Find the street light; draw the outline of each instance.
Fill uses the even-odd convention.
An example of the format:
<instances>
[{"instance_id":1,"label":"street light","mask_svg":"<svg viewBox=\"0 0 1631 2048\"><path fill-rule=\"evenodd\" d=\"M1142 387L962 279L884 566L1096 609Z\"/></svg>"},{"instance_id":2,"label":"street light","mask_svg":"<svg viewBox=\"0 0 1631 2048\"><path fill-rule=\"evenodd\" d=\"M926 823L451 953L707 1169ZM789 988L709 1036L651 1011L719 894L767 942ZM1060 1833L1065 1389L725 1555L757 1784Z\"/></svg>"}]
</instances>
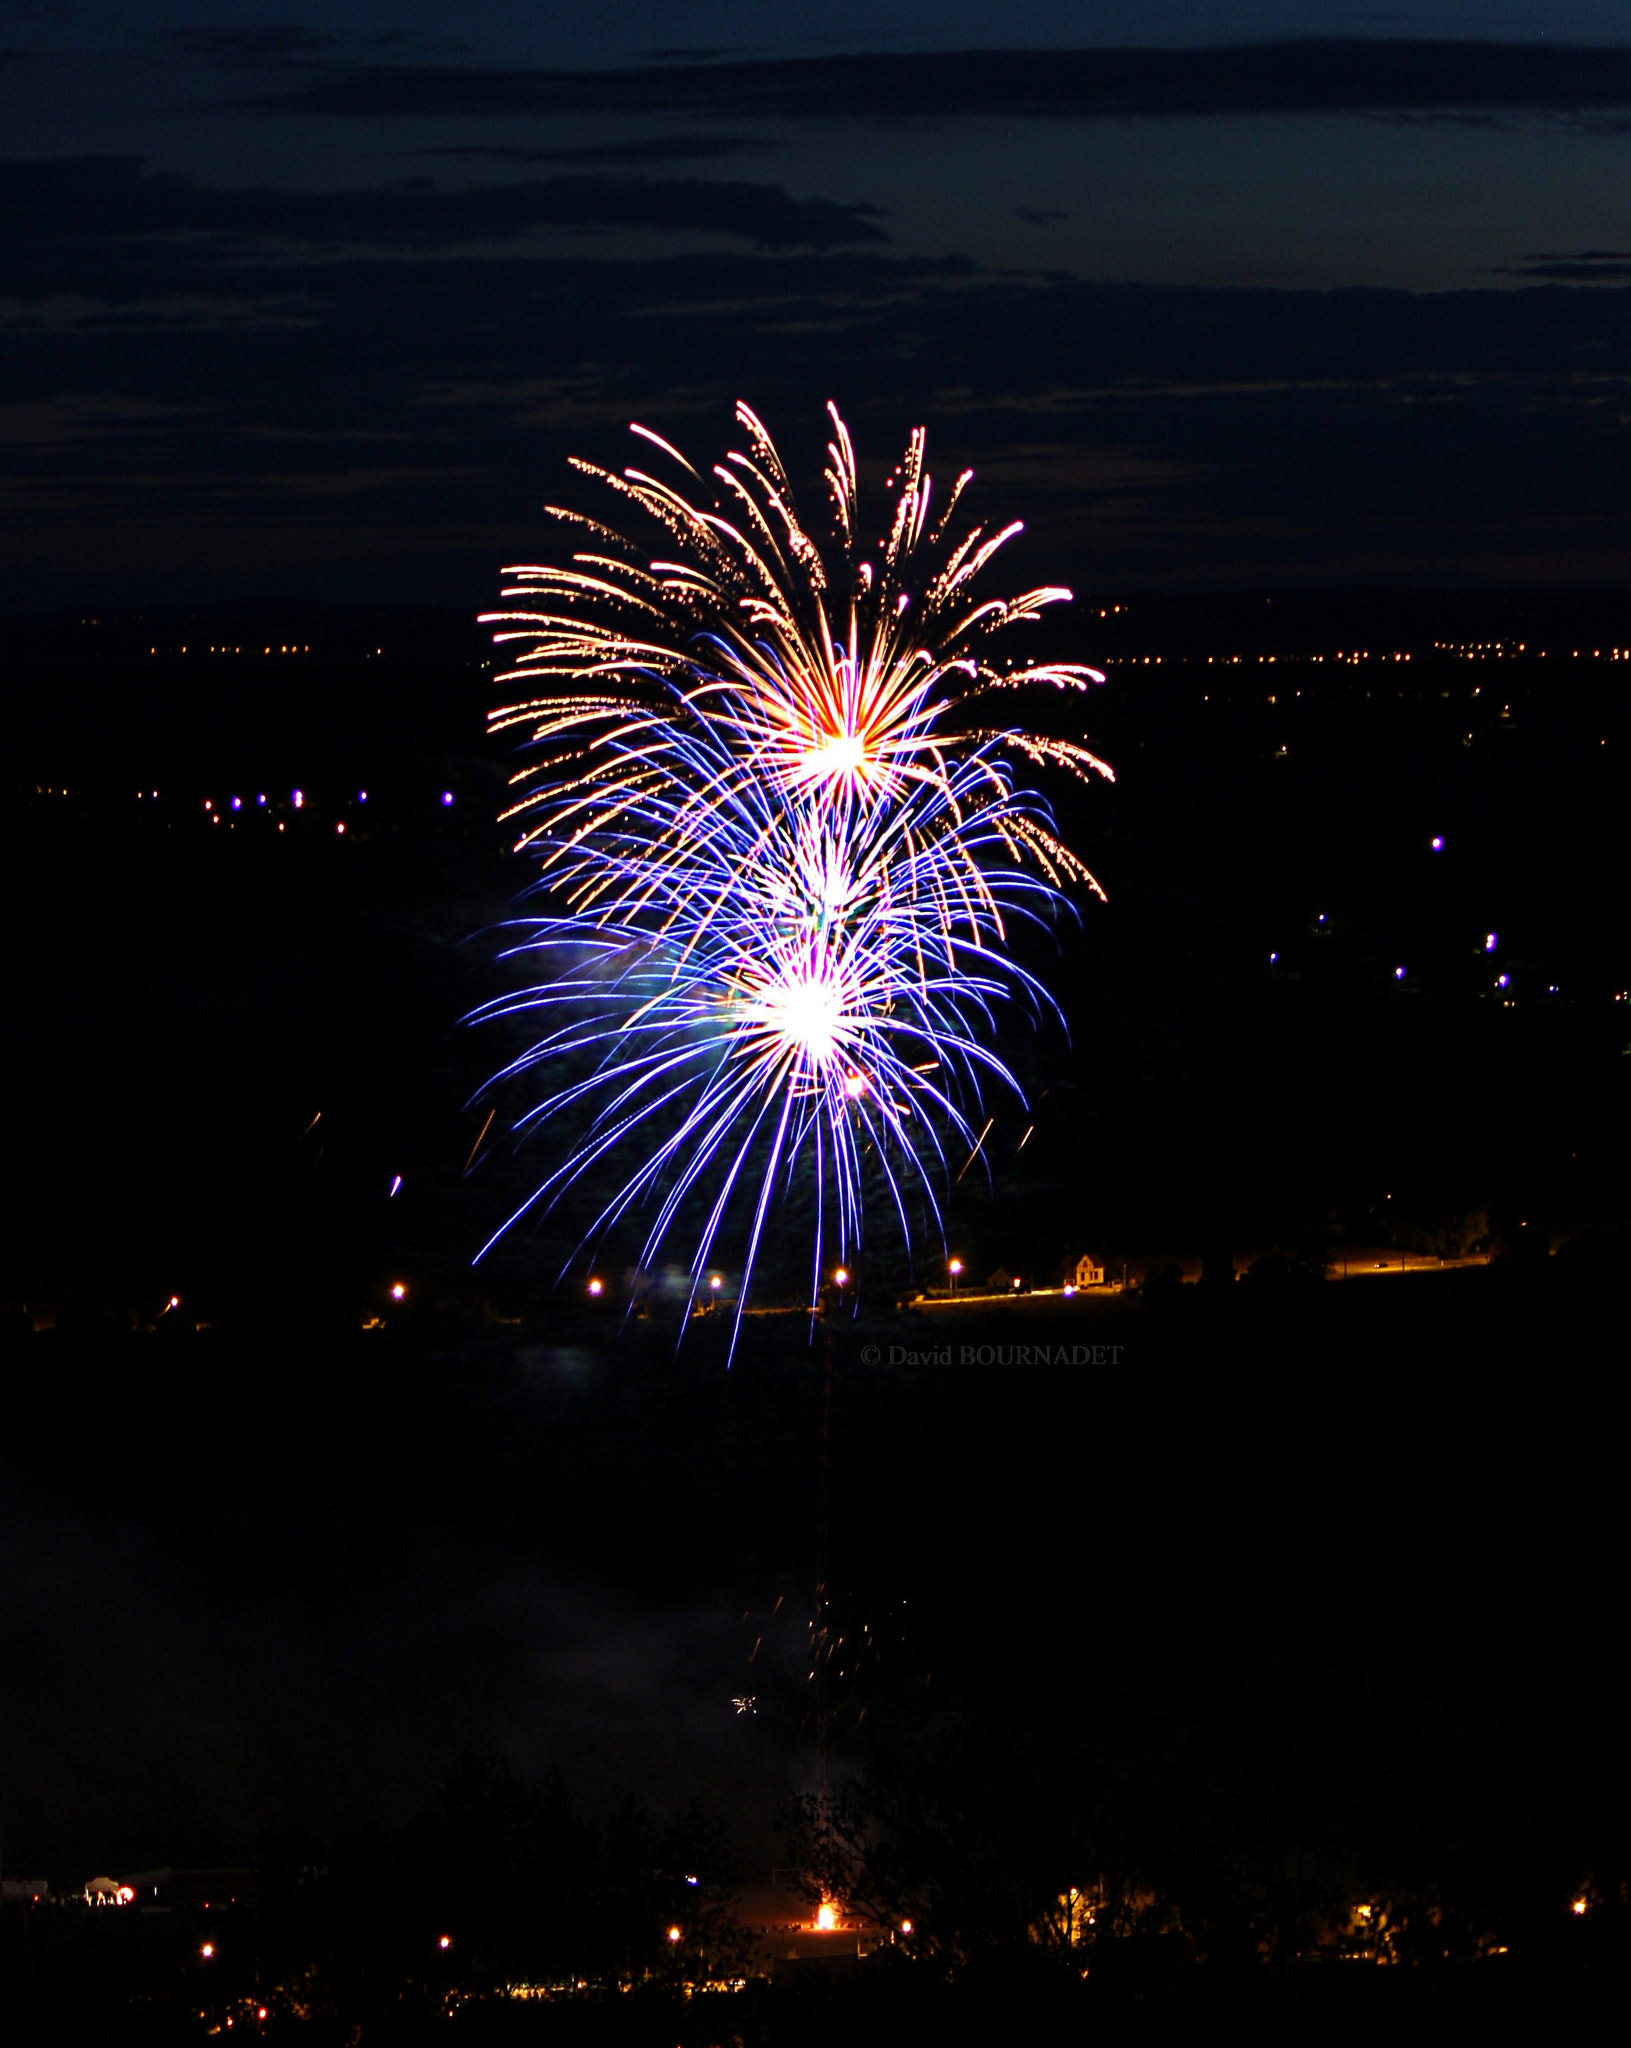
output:
<instances>
[{"instance_id":1,"label":"street light","mask_svg":"<svg viewBox=\"0 0 1631 2048\"><path fill-rule=\"evenodd\" d=\"M841 1289L848 1284L849 1276L848 1270L841 1266L835 1269L833 1276L835 1285Z\"/></svg>"},{"instance_id":2,"label":"street light","mask_svg":"<svg viewBox=\"0 0 1631 2048\"><path fill-rule=\"evenodd\" d=\"M950 1277L950 1293L955 1298L955 1292L957 1277L964 1269L962 1260L953 1257L948 1263L948 1270Z\"/></svg>"}]
</instances>

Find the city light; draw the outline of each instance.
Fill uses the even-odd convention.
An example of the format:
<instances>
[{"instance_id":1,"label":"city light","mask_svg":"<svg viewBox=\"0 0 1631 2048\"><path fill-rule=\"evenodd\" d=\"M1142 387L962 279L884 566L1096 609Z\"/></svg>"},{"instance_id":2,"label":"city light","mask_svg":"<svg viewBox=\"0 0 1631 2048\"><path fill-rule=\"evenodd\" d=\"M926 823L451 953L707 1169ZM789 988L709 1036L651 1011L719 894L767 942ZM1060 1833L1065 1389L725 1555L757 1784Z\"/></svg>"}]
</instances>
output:
<instances>
[{"instance_id":1,"label":"city light","mask_svg":"<svg viewBox=\"0 0 1631 2048\"><path fill-rule=\"evenodd\" d=\"M443 791L441 799L443 807L450 807L453 803L454 799L452 791Z\"/></svg>"},{"instance_id":2,"label":"city light","mask_svg":"<svg viewBox=\"0 0 1631 2048\"><path fill-rule=\"evenodd\" d=\"M841 1288L846 1285L850 1277L847 1269L840 1267L835 1270L833 1277L835 1284Z\"/></svg>"},{"instance_id":3,"label":"city light","mask_svg":"<svg viewBox=\"0 0 1631 2048\"><path fill-rule=\"evenodd\" d=\"M208 1960L214 1958L215 1950L213 1944L206 1943L202 1945L200 1952L202 1958Z\"/></svg>"},{"instance_id":4,"label":"city light","mask_svg":"<svg viewBox=\"0 0 1631 2048\"><path fill-rule=\"evenodd\" d=\"M1402 981L1406 975L1406 969L1402 964L1394 969L1394 977L1396 981Z\"/></svg>"},{"instance_id":5,"label":"city light","mask_svg":"<svg viewBox=\"0 0 1631 2048\"><path fill-rule=\"evenodd\" d=\"M399 1302L405 1298L406 1288L402 1282L392 1283L390 1290L391 1299Z\"/></svg>"},{"instance_id":6,"label":"city light","mask_svg":"<svg viewBox=\"0 0 1631 2048\"><path fill-rule=\"evenodd\" d=\"M671 1944L676 1944L682 1939L682 1930L677 1926L670 1926L667 1937Z\"/></svg>"},{"instance_id":7,"label":"city light","mask_svg":"<svg viewBox=\"0 0 1631 2048\"><path fill-rule=\"evenodd\" d=\"M1588 1907L1588 1901L1583 1895L1571 1900L1571 1911L1574 1916L1579 1917L1584 1916Z\"/></svg>"},{"instance_id":8,"label":"city light","mask_svg":"<svg viewBox=\"0 0 1631 2048\"><path fill-rule=\"evenodd\" d=\"M839 1925L839 1911L832 1901L823 1901L818 1908L816 1916L816 1928L822 1931L833 1931Z\"/></svg>"},{"instance_id":9,"label":"city light","mask_svg":"<svg viewBox=\"0 0 1631 2048\"><path fill-rule=\"evenodd\" d=\"M709 1286L711 1290L717 1293L722 1284L720 1276L715 1275L710 1278Z\"/></svg>"},{"instance_id":10,"label":"city light","mask_svg":"<svg viewBox=\"0 0 1631 2048\"><path fill-rule=\"evenodd\" d=\"M451 1948L451 1938L444 1934L439 1938L438 1945L439 1949L445 1951Z\"/></svg>"},{"instance_id":11,"label":"city light","mask_svg":"<svg viewBox=\"0 0 1631 2048\"><path fill-rule=\"evenodd\" d=\"M964 1269L962 1261L953 1257L948 1264L948 1270L954 1276L960 1274Z\"/></svg>"},{"instance_id":12,"label":"city light","mask_svg":"<svg viewBox=\"0 0 1631 2048\"><path fill-rule=\"evenodd\" d=\"M1441 835L1435 835L1431 842L1431 849L1435 852L1440 852L1444 849L1445 841Z\"/></svg>"},{"instance_id":13,"label":"city light","mask_svg":"<svg viewBox=\"0 0 1631 2048\"><path fill-rule=\"evenodd\" d=\"M901 1934L909 1936L913 1931L913 1925L912 1920L908 1919L902 1921L900 1928Z\"/></svg>"},{"instance_id":14,"label":"city light","mask_svg":"<svg viewBox=\"0 0 1631 2048\"><path fill-rule=\"evenodd\" d=\"M292 803L296 809L303 808L304 800L304 796L303 791L297 788L292 793Z\"/></svg>"},{"instance_id":15,"label":"city light","mask_svg":"<svg viewBox=\"0 0 1631 2048\"><path fill-rule=\"evenodd\" d=\"M1495 951L1498 943L1498 936L1495 932L1491 932L1486 935L1483 949L1488 953Z\"/></svg>"},{"instance_id":16,"label":"city light","mask_svg":"<svg viewBox=\"0 0 1631 2048\"><path fill-rule=\"evenodd\" d=\"M599 1297L603 1290L603 1284L599 1278L592 1278L588 1284L588 1292L593 1297Z\"/></svg>"}]
</instances>

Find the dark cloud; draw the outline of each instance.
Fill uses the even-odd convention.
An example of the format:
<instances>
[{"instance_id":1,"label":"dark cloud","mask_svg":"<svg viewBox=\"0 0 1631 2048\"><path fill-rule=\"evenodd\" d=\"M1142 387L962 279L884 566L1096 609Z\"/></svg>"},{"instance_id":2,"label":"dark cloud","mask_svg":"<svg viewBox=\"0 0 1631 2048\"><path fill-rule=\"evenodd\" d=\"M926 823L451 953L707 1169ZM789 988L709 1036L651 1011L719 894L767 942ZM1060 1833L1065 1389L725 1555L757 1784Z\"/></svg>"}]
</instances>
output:
<instances>
[{"instance_id":1,"label":"dark cloud","mask_svg":"<svg viewBox=\"0 0 1631 2048\"><path fill-rule=\"evenodd\" d=\"M445 145L421 150L418 154L429 157L480 158L504 161L561 164L637 164L674 161L707 161L739 156L768 154L774 145L757 137L684 135L635 139L623 142L555 149L483 144Z\"/></svg>"},{"instance_id":2,"label":"dark cloud","mask_svg":"<svg viewBox=\"0 0 1631 2048\"><path fill-rule=\"evenodd\" d=\"M1324 40L1184 49L999 50L849 55L796 60L641 66L595 71L436 65L354 65L262 95L247 104L265 110L360 116L467 116L544 112L687 113L720 117L832 118L836 115L1100 117L1432 109L1589 110L1631 106L1631 47Z\"/></svg>"},{"instance_id":3,"label":"dark cloud","mask_svg":"<svg viewBox=\"0 0 1631 2048\"><path fill-rule=\"evenodd\" d=\"M43 245L63 251L74 241L200 235L241 243L271 239L321 247L358 244L380 248L430 248L508 239L539 229L627 229L732 236L764 249L831 248L886 239L868 207L791 198L781 186L695 179L636 179L587 174L446 191L423 179L385 188L310 193L263 187L220 189L177 174L148 174L139 158L109 157L0 161L0 243L15 252Z\"/></svg>"},{"instance_id":4,"label":"dark cloud","mask_svg":"<svg viewBox=\"0 0 1631 2048\"><path fill-rule=\"evenodd\" d=\"M370 58L451 60L463 54L471 47L465 39L454 36L432 36L402 28L349 36L320 31L300 23L269 23L228 26L186 26L152 31L152 40L161 47L224 69L244 70L301 68L329 60L343 48L365 52Z\"/></svg>"},{"instance_id":5,"label":"dark cloud","mask_svg":"<svg viewBox=\"0 0 1631 2048\"><path fill-rule=\"evenodd\" d=\"M1575 252L1535 254L1508 268L1512 273L1535 279L1559 282L1604 282L1631 279L1631 250L1588 250Z\"/></svg>"},{"instance_id":6,"label":"dark cloud","mask_svg":"<svg viewBox=\"0 0 1631 2048\"><path fill-rule=\"evenodd\" d=\"M360 40L364 48L396 54L417 53L422 56L435 55L448 56L462 53L470 48L469 42L461 37L441 35L433 36L414 30L398 28L363 36Z\"/></svg>"},{"instance_id":7,"label":"dark cloud","mask_svg":"<svg viewBox=\"0 0 1631 2048\"><path fill-rule=\"evenodd\" d=\"M319 60L338 47L339 38L298 23L211 27L178 27L154 32L153 40L161 46L224 68L240 69L277 68Z\"/></svg>"},{"instance_id":8,"label":"dark cloud","mask_svg":"<svg viewBox=\"0 0 1631 2048\"><path fill-rule=\"evenodd\" d=\"M927 421L937 475L973 463L994 507L1024 514L1038 572L1085 588L1361 581L1626 581L1631 571L1623 479L1631 445L1631 288L1546 285L1482 292L1199 290L987 275L966 264L909 260L875 247L834 254L681 253L644 259L402 248L347 255L255 241L225 265L212 237L181 235L87 243L43 241L13 255L6 288L39 322L0 333L0 437L18 458L0 470L0 605L215 594L424 597L480 608L499 563L529 548L540 501L562 488L569 453L620 462L625 421L641 417L702 457L719 444L735 397L750 398L783 441L798 476L819 473L824 398L842 404L867 455L895 451L907 426Z\"/></svg>"}]
</instances>

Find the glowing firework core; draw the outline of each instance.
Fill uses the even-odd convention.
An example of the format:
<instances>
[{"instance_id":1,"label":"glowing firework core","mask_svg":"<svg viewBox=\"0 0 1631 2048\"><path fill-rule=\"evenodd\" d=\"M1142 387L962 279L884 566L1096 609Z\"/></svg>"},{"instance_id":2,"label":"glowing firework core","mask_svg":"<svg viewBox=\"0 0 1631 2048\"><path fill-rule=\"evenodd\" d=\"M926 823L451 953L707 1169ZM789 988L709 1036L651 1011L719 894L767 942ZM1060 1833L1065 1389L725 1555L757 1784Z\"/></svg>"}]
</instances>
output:
<instances>
[{"instance_id":1,"label":"glowing firework core","mask_svg":"<svg viewBox=\"0 0 1631 2048\"><path fill-rule=\"evenodd\" d=\"M844 1030L843 1000L837 987L817 971L799 972L765 990L754 1012L789 1048L802 1054L812 1066L824 1066L833 1056Z\"/></svg>"},{"instance_id":2,"label":"glowing firework core","mask_svg":"<svg viewBox=\"0 0 1631 2048\"><path fill-rule=\"evenodd\" d=\"M802 779L806 782L823 781L837 782L857 774L867 762L867 742L862 735L854 733L835 734L805 756Z\"/></svg>"}]
</instances>

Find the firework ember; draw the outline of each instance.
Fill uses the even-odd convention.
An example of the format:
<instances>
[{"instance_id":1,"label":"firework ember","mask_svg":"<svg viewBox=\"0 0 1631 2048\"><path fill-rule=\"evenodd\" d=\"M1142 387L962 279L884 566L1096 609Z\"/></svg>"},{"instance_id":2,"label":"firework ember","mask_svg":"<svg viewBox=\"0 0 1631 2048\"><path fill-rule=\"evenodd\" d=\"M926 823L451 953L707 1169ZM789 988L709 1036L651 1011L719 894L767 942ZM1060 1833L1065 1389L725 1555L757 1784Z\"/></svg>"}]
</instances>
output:
<instances>
[{"instance_id":1,"label":"firework ember","mask_svg":"<svg viewBox=\"0 0 1631 2048\"><path fill-rule=\"evenodd\" d=\"M479 1014L542 1013L544 1033L498 1080L544 1069L557 1083L517 1127L568 1117L577 1126L569 1154L506 1226L586 1177L608 1188L588 1238L593 1241L637 1208L647 1215L639 1263L653 1263L688 1200L705 1212L691 1260L694 1289L740 1209L747 1229L738 1315L775 1193L806 1173L814 1189L816 1286L829 1227L843 1261L861 1235L863 1164L872 1161L909 1241L908 1184L924 1191L930 1216L947 1137L969 1141L983 1081L1018 1086L981 1039L1001 998L1049 999L1006 951L1013 918L1052 922L1069 886L1103 891L1056 834L1042 800L1017 786L1011 756L1085 777L1111 773L1085 746L989 721L989 699L1028 686L1082 691L1103 676L1076 663L997 661L998 638L1071 595L1051 586L1000 599L975 586L1017 526L951 530L968 472L936 518L920 429L889 482L898 497L875 561L860 547L855 452L835 409L827 475L836 538L822 549L802 526L780 458L754 414L738 408L748 442L704 479L665 440L636 426L691 488L630 468L620 476L578 464L656 529L658 551L578 512L552 512L569 542L561 563L512 568L494 639L516 656L503 680L527 693L492 715L494 732L521 734L527 757L515 776L517 845L537 859L545 913L522 922L518 951L538 955L541 978Z\"/></svg>"}]
</instances>

